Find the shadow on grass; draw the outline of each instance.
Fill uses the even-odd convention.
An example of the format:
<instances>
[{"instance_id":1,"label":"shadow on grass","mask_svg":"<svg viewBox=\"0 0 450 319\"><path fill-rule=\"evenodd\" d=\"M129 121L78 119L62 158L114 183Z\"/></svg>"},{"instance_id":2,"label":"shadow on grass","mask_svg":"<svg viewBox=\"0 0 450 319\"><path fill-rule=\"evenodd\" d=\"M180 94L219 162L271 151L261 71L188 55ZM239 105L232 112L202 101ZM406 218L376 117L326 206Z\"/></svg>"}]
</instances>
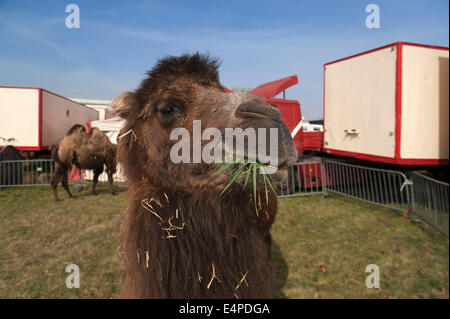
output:
<instances>
[{"instance_id":1,"label":"shadow on grass","mask_svg":"<svg viewBox=\"0 0 450 319\"><path fill-rule=\"evenodd\" d=\"M287 280L289 272L289 269L282 252L277 242L272 241L272 259L273 271L272 294L273 299L287 299L287 297L282 290Z\"/></svg>"},{"instance_id":2,"label":"shadow on grass","mask_svg":"<svg viewBox=\"0 0 450 319\"><path fill-rule=\"evenodd\" d=\"M91 193L92 191L92 184L88 184L81 187L76 194L77 197L94 196L96 196ZM96 191L98 195L107 194L111 194L111 190L109 186L110 185L104 184L104 185L99 183L96 187ZM120 185L114 185L113 188L115 193L117 194L128 191L128 187ZM72 187L71 191L75 194L75 192Z\"/></svg>"},{"instance_id":3,"label":"shadow on grass","mask_svg":"<svg viewBox=\"0 0 450 319\"><path fill-rule=\"evenodd\" d=\"M96 191L97 195L92 195L92 183L90 183L80 186L78 190L75 190L74 186L72 185L69 186L71 193L75 196L74 200L78 198L93 196L99 196L105 194L111 194L111 190L108 184L103 184L99 183L96 187ZM67 193L59 183L57 190L60 200L71 199L67 195ZM127 191L128 187L125 185L118 184L120 185L114 185L113 188L116 195Z\"/></svg>"}]
</instances>

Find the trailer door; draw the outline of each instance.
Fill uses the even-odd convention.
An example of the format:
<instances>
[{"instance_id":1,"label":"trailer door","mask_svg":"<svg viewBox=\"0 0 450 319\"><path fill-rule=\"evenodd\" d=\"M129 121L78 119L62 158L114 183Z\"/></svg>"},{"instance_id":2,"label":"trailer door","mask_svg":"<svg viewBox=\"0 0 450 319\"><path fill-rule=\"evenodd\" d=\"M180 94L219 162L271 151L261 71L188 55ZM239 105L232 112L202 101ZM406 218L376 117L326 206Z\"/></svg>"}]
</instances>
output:
<instances>
[{"instance_id":1,"label":"trailer door","mask_svg":"<svg viewBox=\"0 0 450 319\"><path fill-rule=\"evenodd\" d=\"M329 63L324 66L324 148L333 153L333 150L351 156L355 153L366 154L393 158L395 154L395 93L396 71L396 50L395 45L387 48Z\"/></svg>"}]
</instances>

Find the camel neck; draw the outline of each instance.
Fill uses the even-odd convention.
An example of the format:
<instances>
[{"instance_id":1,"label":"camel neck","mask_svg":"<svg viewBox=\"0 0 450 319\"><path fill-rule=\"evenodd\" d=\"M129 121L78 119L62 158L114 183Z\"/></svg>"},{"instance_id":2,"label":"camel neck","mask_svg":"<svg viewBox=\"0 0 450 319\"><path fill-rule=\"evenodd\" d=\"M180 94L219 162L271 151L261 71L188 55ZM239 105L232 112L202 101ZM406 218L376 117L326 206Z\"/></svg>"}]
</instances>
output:
<instances>
[{"instance_id":1,"label":"camel neck","mask_svg":"<svg viewBox=\"0 0 450 319\"><path fill-rule=\"evenodd\" d=\"M266 221L262 214L257 218L253 204L246 194L228 194L220 198L209 196L208 192L197 196L132 188L129 191L129 204L126 218L123 225L124 229L123 248L127 257L126 268L131 280L141 280L147 284L128 283L127 285L137 285L144 289L137 293L141 296L176 297L176 298L215 297L223 296L225 288L228 298L243 297L254 297L252 293L268 297L267 291L260 292L242 287L239 291L233 291L240 279L248 272L247 282L255 286L262 284L270 277L270 265L263 265L271 251L259 243L271 241L268 230L273 219Z\"/></svg>"}]
</instances>

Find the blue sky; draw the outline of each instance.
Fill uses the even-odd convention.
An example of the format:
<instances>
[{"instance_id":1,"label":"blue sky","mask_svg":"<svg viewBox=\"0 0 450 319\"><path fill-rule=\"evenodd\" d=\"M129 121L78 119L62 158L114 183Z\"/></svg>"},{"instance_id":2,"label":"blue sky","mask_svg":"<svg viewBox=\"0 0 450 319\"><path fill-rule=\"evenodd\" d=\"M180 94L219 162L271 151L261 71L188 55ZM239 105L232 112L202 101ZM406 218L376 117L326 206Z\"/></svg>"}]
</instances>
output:
<instances>
[{"instance_id":1,"label":"blue sky","mask_svg":"<svg viewBox=\"0 0 450 319\"><path fill-rule=\"evenodd\" d=\"M310 120L322 118L322 69L324 63L356 53L397 41L405 41L445 46L449 46L449 4L448 0L408 1L399 0L393 1L336 0L258 1L152 1L61 1L26 1L0 0L0 85L42 87L68 97L103 98L110 99L121 92L135 88L158 59L167 55L176 55L188 52L207 52L223 61L220 71L221 82L228 87L254 87L260 84L293 74L299 75L299 84L287 90L286 97L300 100L303 116ZM365 25L367 4L376 3L380 8L380 29L368 29ZM64 9L72 2L80 7L80 29L68 29L65 25L67 14Z\"/></svg>"}]
</instances>

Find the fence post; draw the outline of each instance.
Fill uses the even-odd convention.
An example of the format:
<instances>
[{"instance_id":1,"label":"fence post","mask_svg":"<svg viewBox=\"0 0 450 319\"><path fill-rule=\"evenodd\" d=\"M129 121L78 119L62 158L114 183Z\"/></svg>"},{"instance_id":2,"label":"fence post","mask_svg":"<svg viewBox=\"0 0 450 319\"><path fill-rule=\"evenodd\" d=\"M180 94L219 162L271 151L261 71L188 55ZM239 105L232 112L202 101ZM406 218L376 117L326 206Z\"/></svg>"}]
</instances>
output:
<instances>
[{"instance_id":1,"label":"fence post","mask_svg":"<svg viewBox=\"0 0 450 319\"><path fill-rule=\"evenodd\" d=\"M321 171L322 197L324 197L328 196L327 187L327 178L325 164L326 166L326 160L324 159L322 159L320 164L321 168Z\"/></svg>"},{"instance_id":2,"label":"fence post","mask_svg":"<svg viewBox=\"0 0 450 319\"><path fill-rule=\"evenodd\" d=\"M408 213L410 214L410 218L412 221L416 221L418 220L415 216L416 209L415 204L416 203L415 196L415 184L414 182L410 180L411 182L408 186L410 187L408 187L410 190L410 195L408 203Z\"/></svg>"}]
</instances>

